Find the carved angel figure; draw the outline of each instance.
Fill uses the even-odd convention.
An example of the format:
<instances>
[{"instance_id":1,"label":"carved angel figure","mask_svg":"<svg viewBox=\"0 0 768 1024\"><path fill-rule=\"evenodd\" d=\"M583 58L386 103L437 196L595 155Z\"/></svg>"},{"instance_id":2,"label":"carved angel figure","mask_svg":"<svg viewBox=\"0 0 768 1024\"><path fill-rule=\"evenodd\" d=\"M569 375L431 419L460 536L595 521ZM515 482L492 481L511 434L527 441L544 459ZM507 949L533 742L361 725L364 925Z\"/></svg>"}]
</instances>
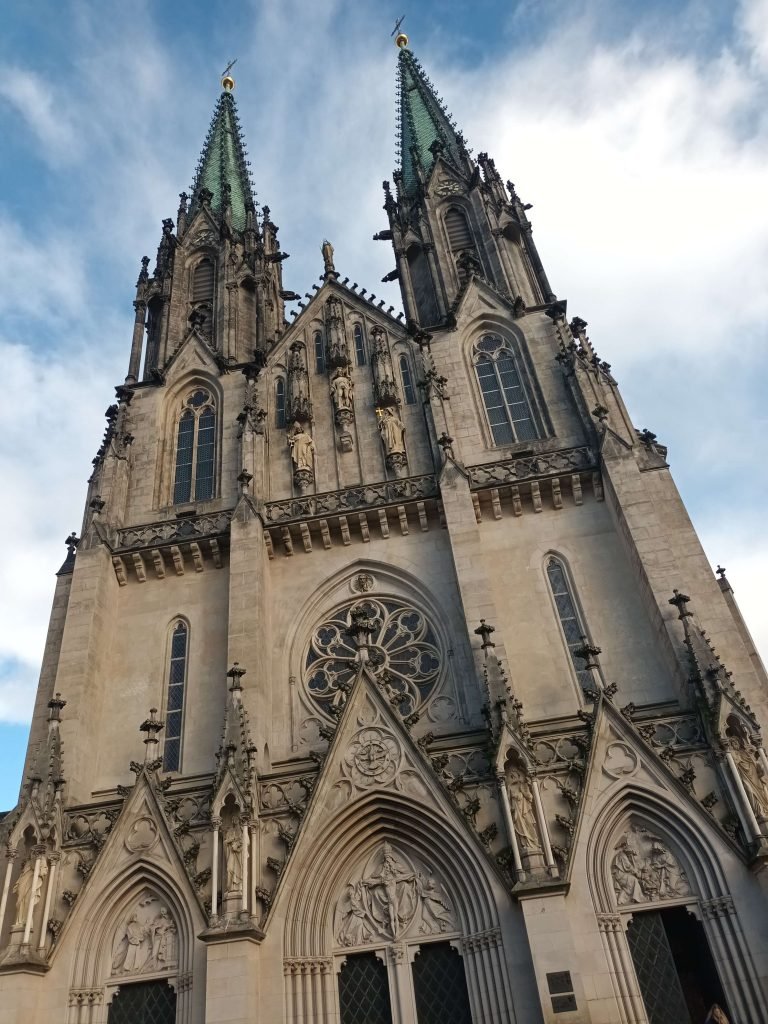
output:
<instances>
[{"instance_id":1,"label":"carved angel figure","mask_svg":"<svg viewBox=\"0 0 768 1024\"><path fill-rule=\"evenodd\" d=\"M315 450L315 446L311 436L298 424L293 434L288 437L288 441L294 466L298 470L308 470L313 471L313 457Z\"/></svg>"},{"instance_id":2,"label":"carved angel figure","mask_svg":"<svg viewBox=\"0 0 768 1024\"><path fill-rule=\"evenodd\" d=\"M46 858L41 859L37 882L33 892L34 869L34 858L30 857L26 862L13 889L16 899L16 919L13 926L21 926L25 925L31 899L33 907L37 905L41 897L43 883L48 871Z\"/></svg>"},{"instance_id":3,"label":"carved angel figure","mask_svg":"<svg viewBox=\"0 0 768 1024\"><path fill-rule=\"evenodd\" d=\"M404 436L406 429L403 423L396 414L392 407L385 407L379 422L379 428L387 454L405 454Z\"/></svg>"}]
</instances>

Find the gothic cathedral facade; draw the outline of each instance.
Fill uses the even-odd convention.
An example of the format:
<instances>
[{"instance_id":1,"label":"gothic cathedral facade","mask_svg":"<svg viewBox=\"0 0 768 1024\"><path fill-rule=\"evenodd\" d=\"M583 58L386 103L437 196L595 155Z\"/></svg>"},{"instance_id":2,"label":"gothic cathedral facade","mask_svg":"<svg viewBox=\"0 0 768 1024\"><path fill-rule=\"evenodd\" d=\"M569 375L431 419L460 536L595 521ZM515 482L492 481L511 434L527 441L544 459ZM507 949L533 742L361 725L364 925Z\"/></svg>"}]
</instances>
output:
<instances>
[{"instance_id":1,"label":"gothic cathedral facade","mask_svg":"<svg viewBox=\"0 0 768 1024\"><path fill-rule=\"evenodd\" d=\"M142 260L127 378L117 389L91 475L81 536L72 535L58 576L19 803L0 823L0 1013L5 1024L359 1024L700 1024L716 1004L730 1024L768 1021L768 763L759 732L768 719L768 680L724 574L714 577L670 475L666 449L651 432L634 428L613 374L547 281L523 203L486 153L474 159L403 36L398 57L401 154L377 239L392 246L404 314L342 277L326 241L321 281L303 301L282 286L283 253L269 209L255 205L230 77L225 77L191 192L164 226L155 264Z\"/></svg>"}]
</instances>

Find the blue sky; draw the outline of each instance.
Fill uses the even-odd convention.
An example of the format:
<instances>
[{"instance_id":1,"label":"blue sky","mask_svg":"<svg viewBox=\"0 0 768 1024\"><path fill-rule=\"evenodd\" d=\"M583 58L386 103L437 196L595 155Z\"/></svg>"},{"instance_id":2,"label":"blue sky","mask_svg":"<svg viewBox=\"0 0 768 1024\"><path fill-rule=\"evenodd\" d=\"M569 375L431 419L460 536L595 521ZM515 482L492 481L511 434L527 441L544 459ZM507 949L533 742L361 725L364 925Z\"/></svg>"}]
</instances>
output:
<instances>
[{"instance_id":1,"label":"blue sky","mask_svg":"<svg viewBox=\"0 0 768 1024\"><path fill-rule=\"evenodd\" d=\"M86 481L115 385L124 377L131 335L133 287L142 254L154 256L162 218L175 215L178 193L189 186L226 62L236 56L237 98L259 200L269 205L290 259L284 266L286 286L304 293L323 269L319 247L324 236L334 241L338 269L399 307L397 287L378 283L392 267L392 252L370 236L384 225L381 184L395 166L393 20L404 12L413 47L476 151L487 150L532 208L535 236L554 288L588 324L599 355L611 363L637 425L650 428L669 446L672 469L712 563L723 563L764 655L768 640L762 588L768 568L768 539L762 523L768 476L765 462L768 283L768 0L673 2L646 0L640 13L619 0L445 0L393 6L367 0L271 0L234 4L191 2L17 2L6 8L0 48L0 355L5 390L0 408L0 472L6 488L0 516L4 544L0 581L0 808L14 803L56 571L64 556L63 538L80 523Z\"/></svg>"}]
</instances>

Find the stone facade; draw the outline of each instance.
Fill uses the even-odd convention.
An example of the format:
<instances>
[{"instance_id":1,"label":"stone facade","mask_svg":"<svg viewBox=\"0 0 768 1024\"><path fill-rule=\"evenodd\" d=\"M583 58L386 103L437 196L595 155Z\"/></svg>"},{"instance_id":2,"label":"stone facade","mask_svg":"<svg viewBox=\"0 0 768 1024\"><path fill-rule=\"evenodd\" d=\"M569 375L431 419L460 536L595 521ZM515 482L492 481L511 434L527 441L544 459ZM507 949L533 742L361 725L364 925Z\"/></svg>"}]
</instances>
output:
<instances>
[{"instance_id":1,"label":"stone facade","mask_svg":"<svg viewBox=\"0 0 768 1024\"><path fill-rule=\"evenodd\" d=\"M654 435L634 429L610 368L552 292L535 248L525 207L485 153L472 160L415 58L403 47L399 59L403 156L394 191L385 182L385 205L406 315L397 315L336 272L332 246L323 244L323 281L289 321L277 227L253 203L229 80L225 80L192 195L164 225L154 273L142 263L128 376L118 388L94 464L80 539L72 536L58 579L19 805L2 822L5 860L0 879L0 993L4 1020L97 1024L133 1019L216 1024L362 1020L361 990L396 1022L657 1024L681 998L690 1015L719 1001L733 1023L764 1022L768 960L764 871L768 850L768 764L758 729L768 718L768 682L724 576L714 579ZM708 983L680 958L680 936L711 966ZM648 980L643 951L664 947L665 980Z\"/></svg>"}]
</instances>

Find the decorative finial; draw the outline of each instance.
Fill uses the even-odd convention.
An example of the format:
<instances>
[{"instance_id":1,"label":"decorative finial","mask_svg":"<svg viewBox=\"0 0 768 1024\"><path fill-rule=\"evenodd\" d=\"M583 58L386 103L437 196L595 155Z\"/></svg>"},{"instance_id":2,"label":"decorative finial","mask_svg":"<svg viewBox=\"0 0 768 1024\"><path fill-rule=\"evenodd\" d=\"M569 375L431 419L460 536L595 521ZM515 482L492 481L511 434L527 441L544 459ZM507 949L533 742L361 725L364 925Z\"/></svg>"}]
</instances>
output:
<instances>
[{"instance_id":1,"label":"decorative finial","mask_svg":"<svg viewBox=\"0 0 768 1024\"><path fill-rule=\"evenodd\" d=\"M400 31L400 27L404 19L405 15L397 20L394 28L391 34L392 37L395 37L395 44L400 50L407 46L409 41L407 36L404 32Z\"/></svg>"},{"instance_id":2,"label":"decorative finial","mask_svg":"<svg viewBox=\"0 0 768 1024\"><path fill-rule=\"evenodd\" d=\"M227 65L227 66L222 74L221 81L222 88L226 92L231 92L235 86L235 80L229 73L234 65L237 61L237 57Z\"/></svg>"}]
</instances>

